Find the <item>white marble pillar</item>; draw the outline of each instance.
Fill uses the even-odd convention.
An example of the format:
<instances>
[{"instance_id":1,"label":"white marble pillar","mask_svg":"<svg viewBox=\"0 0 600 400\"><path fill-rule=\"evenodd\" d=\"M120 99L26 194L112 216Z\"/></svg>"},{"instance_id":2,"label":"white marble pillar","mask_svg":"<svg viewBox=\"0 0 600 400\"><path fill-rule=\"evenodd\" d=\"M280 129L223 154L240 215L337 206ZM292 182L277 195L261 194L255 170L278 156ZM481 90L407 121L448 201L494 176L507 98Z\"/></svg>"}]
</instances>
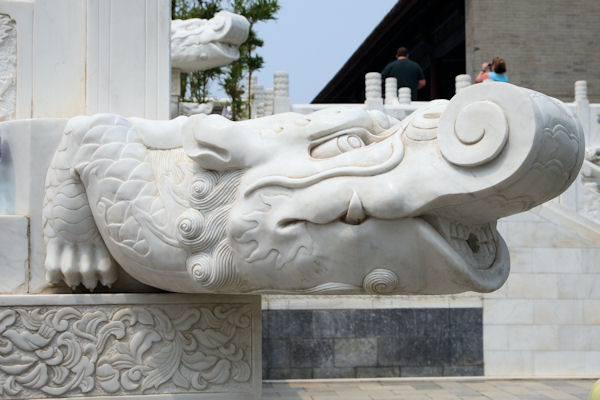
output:
<instances>
[{"instance_id":1,"label":"white marble pillar","mask_svg":"<svg viewBox=\"0 0 600 400\"><path fill-rule=\"evenodd\" d=\"M274 71L274 97L273 114L277 114L291 111L291 104L289 96L289 76L288 72L284 71Z\"/></svg>"},{"instance_id":2,"label":"white marble pillar","mask_svg":"<svg viewBox=\"0 0 600 400\"><path fill-rule=\"evenodd\" d=\"M256 85L254 91L254 106L256 117L259 118L265 116L264 107L265 109L265 101L264 86L262 85Z\"/></svg>"},{"instance_id":3,"label":"white marble pillar","mask_svg":"<svg viewBox=\"0 0 600 400\"><path fill-rule=\"evenodd\" d=\"M70 113L48 113L43 116L70 116L84 113L89 114L109 112L152 119L169 119L171 106L170 91L171 74L170 55L170 0L148 0L106 1L102 0L74 1L72 6L82 7L87 16L81 23L80 34L71 33L59 40L54 36L56 27L67 22L71 24L74 17L68 19L54 10L56 1L44 0L57 18L49 18L46 36L51 43L68 43L83 38L82 53L77 55L84 67L81 72L85 86L83 91L85 111L75 109ZM55 102L56 94L45 94L49 101ZM63 62L61 54L53 56L59 64ZM34 54L52 52L39 49ZM47 65L43 65L41 69L50 69ZM66 78L75 81L72 75ZM43 84L42 89L48 90Z\"/></svg>"},{"instance_id":4,"label":"white marble pillar","mask_svg":"<svg viewBox=\"0 0 600 400\"><path fill-rule=\"evenodd\" d=\"M586 147L595 147L600 146L600 138L594 136L597 136L592 134L590 121L591 115L590 104L587 95L587 81L583 80L575 81L575 102L577 113L581 121L585 135Z\"/></svg>"},{"instance_id":5,"label":"white marble pillar","mask_svg":"<svg viewBox=\"0 0 600 400\"><path fill-rule=\"evenodd\" d=\"M455 93L457 93L461 90L471 85L472 84L471 77L469 74L460 74L455 77Z\"/></svg>"},{"instance_id":6,"label":"white marble pillar","mask_svg":"<svg viewBox=\"0 0 600 400\"><path fill-rule=\"evenodd\" d=\"M403 87L398 89L398 100L400 104L410 104L411 102L411 89L408 87Z\"/></svg>"},{"instance_id":7,"label":"white marble pillar","mask_svg":"<svg viewBox=\"0 0 600 400\"><path fill-rule=\"evenodd\" d=\"M265 116L272 115L273 113L273 96L274 98L273 88L266 88L264 92L264 114Z\"/></svg>"},{"instance_id":8,"label":"white marble pillar","mask_svg":"<svg viewBox=\"0 0 600 400\"><path fill-rule=\"evenodd\" d=\"M377 72L370 72L365 75L365 94L366 96L365 105L368 110L379 110L383 111L383 100L381 90L381 74Z\"/></svg>"},{"instance_id":9,"label":"white marble pillar","mask_svg":"<svg viewBox=\"0 0 600 400\"><path fill-rule=\"evenodd\" d=\"M179 114L179 104L181 96L181 71L177 69L171 69L171 94L170 113L170 117L173 118L177 117Z\"/></svg>"},{"instance_id":10,"label":"white marble pillar","mask_svg":"<svg viewBox=\"0 0 600 400\"><path fill-rule=\"evenodd\" d=\"M385 81L385 105L391 105L398 104L397 89L397 79L393 77L388 77Z\"/></svg>"}]
</instances>

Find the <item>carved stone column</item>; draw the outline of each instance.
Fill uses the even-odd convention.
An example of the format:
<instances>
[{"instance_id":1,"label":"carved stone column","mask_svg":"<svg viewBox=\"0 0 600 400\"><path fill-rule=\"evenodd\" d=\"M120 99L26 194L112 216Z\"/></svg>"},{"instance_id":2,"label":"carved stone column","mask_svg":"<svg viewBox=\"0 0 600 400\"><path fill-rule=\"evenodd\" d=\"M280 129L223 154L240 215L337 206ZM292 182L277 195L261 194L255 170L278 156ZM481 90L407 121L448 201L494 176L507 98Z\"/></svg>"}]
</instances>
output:
<instances>
[{"instance_id":1,"label":"carved stone column","mask_svg":"<svg viewBox=\"0 0 600 400\"><path fill-rule=\"evenodd\" d=\"M265 116L272 115L273 113L273 101L274 97L273 88L266 88L264 92L264 114Z\"/></svg>"},{"instance_id":2,"label":"carved stone column","mask_svg":"<svg viewBox=\"0 0 600 400\"><path fill-rule=\"evenodd\" d=\"M273 114L277 114L291 111L291 105L289 95L289 76L288 72L284 71L274 71L274 105Z\"/></svg>"},{"instance_id":3,"label":"carved stone column","mask_svg":"<svg viewBox=\"0 0 600 400\"><path fill-rule=\"evenodd\" d=\"M265 116L264 107L265 109L265 100L264 85L256 85L254 90L253 111L256 115L256 117L261 117Z\"/></svg>"},{"instance_id":4,"label":"carved stone column","mask_svg":"<svg viewBox=\"0 0 600 400\"><path fill-rule=\"evenodd\" d=\"M397 79L392 77L390 77L385 79L385 105L391 105L398 104L397 89Z\"/></svg>"},{"instance_id":5,"label":"carved stone column","mask_svg":"<svg viewBox=\"0 0 600 400\"><path fill-rule=\"evenodd\" d=\"M377 72L370 72L365 75L365 92L366 96L365 105L368 110L378 110L383 111L383 100L381 94L381 74Z\"/></svg>"},{"instance_id":6,"label":"carved stone column","mask_svg":"<svg viewBox=\"0 0 600 400\"><path fill-rule=\"evenodd\" d=\"M170 113L170 117L173 118L177 117L179 114L179 105L181 94L181 71L177 69L173 68L171 71L171 92Z\"/></svg>"},{"instance_id":7,"label":"carved stone column","mask_svg":"<svg viewBox=\"0 0 600 400\"><path fill-rule=\"evenodd\" d=\"M410 104L411 102L411 89L407 87L403 87L398 89L398 100L400 104Z\"/></svg>"},{"instance_id":8,"label":"carved stone column","mask_svg":"<svg viewBox=\"0 0 600 400\"><path fill-rule=\"evenodd\" d=\"M574 92L575 90L575 101L577 113L581 121L583 129L585 134L586 144L587 147L591 147L600 146L600 140L599 140L591 135L590 126L590 106L587 94L587 81L583 80L580 80L575 82Z\"/></svg>"},{"instance_id":9,"label":"carved stone column","mask_svg":"<svg viewBox=\"0 0 600 400\"><path fill-rule=\"evenodd\" d=\"M0 331L2 348L9 350L8 356L0 357L0 396L4 399L95 397L118 399L170 398L203 399L215 398L240 399L259 399L261 391L261 313L260 296L216 296L164 294L78 295L0 296Z\"/></svg>"},{"instance_id":10,"label":"carved stone column","mask_svg":"<svg viewBox=\"0 0 600 400\"><path fill-rule=\"evenodd\" d=\"M461 90L471 85L472 84L471 80L471 76L467 74L460 74L455 77L455 93L457 93Z\"/></svg>"}]
</instances>

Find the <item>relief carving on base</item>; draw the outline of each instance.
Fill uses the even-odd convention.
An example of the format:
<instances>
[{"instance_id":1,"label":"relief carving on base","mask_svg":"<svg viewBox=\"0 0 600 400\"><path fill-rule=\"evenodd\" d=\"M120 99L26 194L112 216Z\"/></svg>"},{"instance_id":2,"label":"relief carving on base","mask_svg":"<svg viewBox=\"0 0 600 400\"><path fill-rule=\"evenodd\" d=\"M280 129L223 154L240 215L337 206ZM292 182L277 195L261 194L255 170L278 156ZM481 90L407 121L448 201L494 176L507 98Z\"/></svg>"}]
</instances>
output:
<instances>
[{"instance_id":1,"label":"relief carving on base","mask_svg":"<svg viewBox=\"0 0 600 400\"><path fill-rule=\"evenodd\" d=\"M160 305L32 307L6 308L0 309L0 398L12 398L90 396L238 391L247 390L251 383L251 307L245 304L192 305L185 307L174 305Z\"/></svg>"},{"instance_id":2,"label":"relief carving on base","mask_svg":"<svg viewBox=\"0 0 600 400\"><path fill-rule=\"evenodd\" d=\"M4 14L0 14L0 121L14 119L16 107L16 81L17 53L16 42L17 38L16 29L16 22L9 16Z\"/></svg>"}]
</instances>

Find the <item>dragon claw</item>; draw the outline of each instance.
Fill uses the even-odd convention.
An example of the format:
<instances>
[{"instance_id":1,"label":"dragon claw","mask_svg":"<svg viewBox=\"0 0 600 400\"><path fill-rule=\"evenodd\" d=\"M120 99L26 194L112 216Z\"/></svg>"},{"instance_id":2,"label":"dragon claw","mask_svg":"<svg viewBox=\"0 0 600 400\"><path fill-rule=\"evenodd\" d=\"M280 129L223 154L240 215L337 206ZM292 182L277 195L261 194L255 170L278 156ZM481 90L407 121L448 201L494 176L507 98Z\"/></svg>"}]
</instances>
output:
<instances>
[{"instance_id":1,"label":"dragon claw","mask_svg":"<svg viewBox=\"0 0 600 400\"><path fill-rule=\"evenodd\" d=\"M74 290L80 283L90 290L94 290L99 283L105 286L109 286L117 280L117 266L111 258L102 241L98 238L92 244L80 245L75 243L65 242L58 238L54 238L50 240L47 249L47 253L45 262L46 278L49 282L55 284L63 280L70 287Z\"/></svg>"}]
</instances>

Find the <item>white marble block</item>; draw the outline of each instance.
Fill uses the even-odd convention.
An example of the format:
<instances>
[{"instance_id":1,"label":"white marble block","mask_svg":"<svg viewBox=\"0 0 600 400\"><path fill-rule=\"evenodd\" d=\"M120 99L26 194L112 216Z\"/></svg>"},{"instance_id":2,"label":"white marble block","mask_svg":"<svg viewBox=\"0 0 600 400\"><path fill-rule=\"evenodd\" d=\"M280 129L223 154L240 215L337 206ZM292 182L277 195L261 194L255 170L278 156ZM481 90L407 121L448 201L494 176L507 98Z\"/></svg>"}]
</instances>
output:
<instances>
[{"instance_id":1,"label":"white marble block","mask_svg":"<svg viewBox=\"0 0 600 400\"><path fill-rule=\"evenodd\" d=\"M1 65L0 92L14 97L14 110L6 111L16 119L70 117L87 113L112 112L149 118L169 118L169 78L170 70L169 47L170 2L166 0L105 1L101 0L12 0L0 2L0 16L4 16L3 36L8 35L0 48L0 53L15 54L16 68ZM16 30L16 53L13 37ZM0 115L5 107L0 103Z\"/></svg>"},{"instance_id":2,"label":"white marble block","mask_svg":"<svg viewBox=\"0 0 600 400\"><path fill-rule=\"evenodd\" d=\"M10 354L0 357L0 397L4 399L64 398L159 399L259 399L261 392L261 314L260 296L200 296L164 294L132 294L96 295L52 295L0 296L0 332L3 346Z\"/></svg>"},{"instance_id":3,"label":"white marble block","mask_svg":"<svg viewBox=\"0 0 600 400\"><path fill-rule=\"evenodd\" d=\"M85 113L113 112L125 115L157 119L168 119L170 114L170 0L138 0L118 1L88 0L86 14L88 18L83 20L83 31L87 36L84 58L85 66Z\"/></svg>"},{"instance_id":4,"label":"white marble block","mask_svg":"<svg viewBox=\"0 0 600 400\"><path fill-rule=\"evenodd\" d=\"M66 119L35 119L31 120L17 120L3 122L0 126L0 136L2 140L3 151L10 153L12 179L14 183L14 213L29 217L29 270L26 277L30 282L25 286L18 286L23 290L27 289L34 292L43 291L47 286L43 265L45 250L43 243L43 235L42 216L44 192L44 183L49 165L67 121ZM4 265L1 270L4 275ZM7 291L14 292L14 288Z\"/></svg>"},{"instance_id":5,"label":"white marble block","mask_svg":"<svg viewBox=\"0 0 600 400\"><path fill-rule=\"evenodd\" d=\"M0 263L2 274L0 281L0 293L22 293L27 291L28 280L29 276L29 254L28 217L19 215L0 215Z\"/></svg>"}]
</instances>

